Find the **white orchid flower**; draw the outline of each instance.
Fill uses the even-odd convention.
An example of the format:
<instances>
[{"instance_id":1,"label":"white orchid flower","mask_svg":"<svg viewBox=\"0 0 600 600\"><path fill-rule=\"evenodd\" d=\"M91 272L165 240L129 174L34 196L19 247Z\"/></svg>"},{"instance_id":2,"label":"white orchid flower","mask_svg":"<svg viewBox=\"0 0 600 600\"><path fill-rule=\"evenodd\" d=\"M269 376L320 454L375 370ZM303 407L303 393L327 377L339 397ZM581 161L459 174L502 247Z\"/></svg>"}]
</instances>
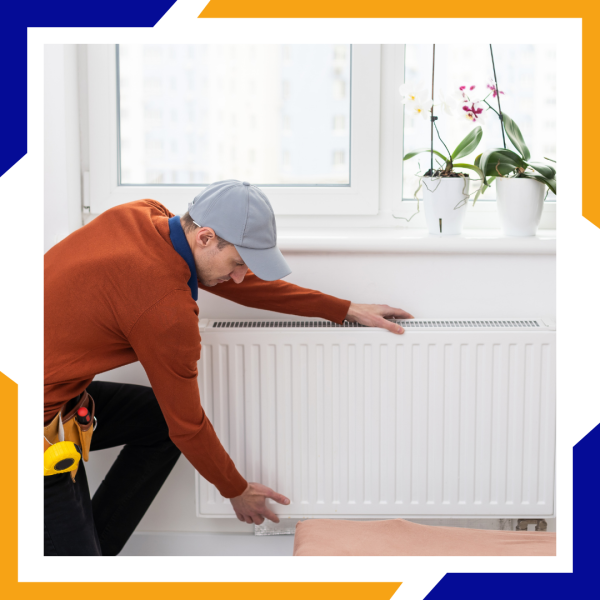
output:
<instances>
[{"instance_id":1,"label":"white orchid flower","mask_svg":"<svg viewBox=\"0 0 600 600\"><path fill-rule=\"evenodd\" d=\"M400 94L403 96L402 101L403 104L420 104L427 96L427 92L422 83L407 82L400 86Z\"/></svg>"},{"instance_id":2,"label":"white orchid flower","mask_svg":"<svg viewBox=\"0 0 600 600\"><path fill-rule=\"evenodd\" d=\"M410 104L410 106L407 105L407 109L409 110L409 113L416 117L416 116L420 116L425 119L429 119L431 115L432 104L431 100L427 101L421 101Z\"/></svg>"},{"instance_id":3,"label":"white orchid flower","mask_svg":"<svg viewBox=\"0 0 600 600\"><path fill-rule=\"evenodd\" d=\"M463 100L462 94L458 91L452 90L444 92L443 90L440 90L439 97L440 95L440 101L437 105L449 116L455 116Z\"/></svg>"}]
</instances>

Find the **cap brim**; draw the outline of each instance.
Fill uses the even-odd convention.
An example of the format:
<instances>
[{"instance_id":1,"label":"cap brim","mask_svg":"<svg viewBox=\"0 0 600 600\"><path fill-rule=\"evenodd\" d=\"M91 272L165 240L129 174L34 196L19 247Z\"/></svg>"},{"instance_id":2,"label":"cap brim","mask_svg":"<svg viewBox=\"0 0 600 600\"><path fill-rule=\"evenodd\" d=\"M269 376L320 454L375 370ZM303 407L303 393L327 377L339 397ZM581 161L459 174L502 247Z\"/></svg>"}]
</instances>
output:
<instances>
[{"instance_id":1,"label":"cap brim","mask_svg":"<svg viewBox=\"0 0 600 600\"><path fill-rule=\"evenodd\" d=\"M290 274L291 270L277 246L265 249L253 249L240 246L233 244L246 264L256 276L265 281L272 281L280 279Z\"/></svg>"}]
</instances>

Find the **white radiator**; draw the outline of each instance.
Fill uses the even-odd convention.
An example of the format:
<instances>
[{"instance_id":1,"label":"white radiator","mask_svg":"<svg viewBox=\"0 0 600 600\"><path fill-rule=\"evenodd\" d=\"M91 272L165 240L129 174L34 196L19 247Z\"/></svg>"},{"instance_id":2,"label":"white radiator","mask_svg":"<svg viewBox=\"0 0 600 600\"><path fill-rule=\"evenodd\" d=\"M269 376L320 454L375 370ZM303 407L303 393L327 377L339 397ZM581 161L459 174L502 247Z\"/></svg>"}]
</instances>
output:
<instances>
[{"instance_id":1,"label":"white radiator","mask_svg":"<svg viewBox=\"0 0 600 600\"><path fill-rule=\"evenodd\" d=\"M554 515L555 399L555 326L547 320L422 320L400 321L407 332L399 336L380 329L352 325L338 326L327 321L285 320L220 321L205 319L200 322L202 346L199 374L201 401L223 444L246 480L262 483L291 498L290 506L276 505L276 513L292 517L435 517L446 516L541 517ZM228 500L196 473L197 516L235 516Z\"/></svg>"}]
</instances>

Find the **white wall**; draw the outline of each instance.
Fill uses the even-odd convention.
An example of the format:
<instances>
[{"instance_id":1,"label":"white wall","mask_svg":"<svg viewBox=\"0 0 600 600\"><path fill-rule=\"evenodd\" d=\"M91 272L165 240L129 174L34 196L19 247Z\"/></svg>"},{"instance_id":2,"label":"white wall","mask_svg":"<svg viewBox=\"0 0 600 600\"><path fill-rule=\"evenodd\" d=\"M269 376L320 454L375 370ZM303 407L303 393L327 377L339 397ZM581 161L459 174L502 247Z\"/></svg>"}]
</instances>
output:
<instances>
[{"instance_id":1,"label":"white wall","mask_svg":"<svg viewBox=\"0 0 600 600\"><path fill-rule=\"evenodd\" d=\"M80 162L79 129L79 103L78 99L77 52L75 45L45 45L44 95L44 182L45 186L44 201L44 252L82 225Z\"/></svg>"}]
</instances>

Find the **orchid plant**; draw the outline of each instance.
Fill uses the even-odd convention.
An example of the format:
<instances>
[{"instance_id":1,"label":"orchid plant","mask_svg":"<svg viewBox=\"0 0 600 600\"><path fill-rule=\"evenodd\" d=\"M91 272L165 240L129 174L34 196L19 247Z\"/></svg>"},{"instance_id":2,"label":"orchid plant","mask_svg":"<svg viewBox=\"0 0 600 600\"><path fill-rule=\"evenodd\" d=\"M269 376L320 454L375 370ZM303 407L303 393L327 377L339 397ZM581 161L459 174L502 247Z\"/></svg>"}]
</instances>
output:
<instances>
[{"instance_id":1,"label":"orchid plant","mask_svg":"<svg viewBox=\"0 0 600 600\"><path fill-rule=\"evenodd\" d=\"M490 51L494 73L494 77L487 86L491 91L492 98L497 98L498 111L484 99L485 104L496 113L500 121L504 148L491 148L475 158L475 164L483 171L484 181L484 189L490 186L493 181L497 176L503 177L526 178L537 180L545 185L556 195L556 169L551 165L530 161L530 151L517 124L505 113L501 111L500 95L505 94L498 89L492 46L490 44ZM505 133L512 143L517 152L506 148ZM551 162L555 162L554 160L544 157Z\"/></svg>"},{"instance_id":2,"label":"orchid plant","mask_svg":"<svg viewBox=\"0 0 600 600\"><path fill-rule=\"evenodd\" d=\"M431 168L423 175L419 177L420 181L424 177L440 178L449 177L467 177L463 174L455 172L454 168L467 169L476 172L479 176L482 184L475 193L473 204L485 189L483 185L484 178L483 173L477 164L459 163L455 161L472 153L480 143L483 133L481 126L484 111L479 102L470 98L467 93L467 86L462 86L458 89L440 93L440 101L436 104L431 100L427 98L424 86L419 83L405 83L400 88L400 92L403 97L402 101L405 106L406 113L421 117L427 120L431 120L440 141L446 150L447 156L431 147L418 149L407 153L402 160L406 161L421 153L432 153L445 162L439 165L438 169L433 170L433 159ZM440 107L448 116L463 116L475 126L456 147L451 153L441 137L436 123L437 117L432 116L434 106ZM419 190L421 185L415 192L415 199ZM470 86L469 91L473 90L476 86ZM462 104L461 109L457 112L458 106Z\"/></svg>"},{"instance_id":3,"label":"orchid plant","mask_svg":"<svg viewBox=\"0 0 600 600\"><path fill-rule=\"evenodd\" d=\"M556 170L553 166L539 162L530 161L530 152L517 125L506 113L502 113L502 121L503 129L517 151L515 152L506 148L493 148L486 151L476 157L475 164L483 171L485 187L489 187L497 176L503 177L526 178L537 180L545 185L556 195ZM552 162L556 162L551 159L545 158Z\"/></svg>"}]
</instances>

